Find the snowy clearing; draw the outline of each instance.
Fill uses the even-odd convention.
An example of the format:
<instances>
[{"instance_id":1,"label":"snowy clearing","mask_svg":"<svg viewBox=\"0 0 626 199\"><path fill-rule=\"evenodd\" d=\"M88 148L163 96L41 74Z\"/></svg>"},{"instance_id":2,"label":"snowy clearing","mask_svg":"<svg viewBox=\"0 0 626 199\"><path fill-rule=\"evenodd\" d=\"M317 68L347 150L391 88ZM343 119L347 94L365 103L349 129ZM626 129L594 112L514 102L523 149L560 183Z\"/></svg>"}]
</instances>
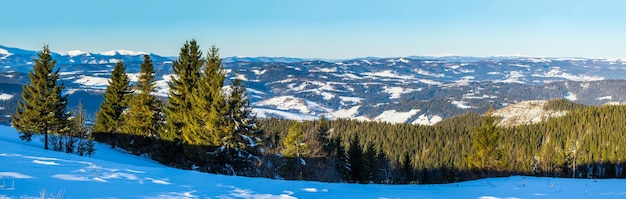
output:
<instances>
[{"instance_id":1,"label":"snowy clearing","mask_svg":"<svg viewBox=\"0 0 626 199\"><path fill-rule=\"evenodd\" d=\"M377 121L381 121L393 123L402 123L406 122L409 118L416 114L421 110L418 109L413 109L407 112L399 112L395 110L387 110L382 113L373 120Z\"/></svg>"}]
</instances>

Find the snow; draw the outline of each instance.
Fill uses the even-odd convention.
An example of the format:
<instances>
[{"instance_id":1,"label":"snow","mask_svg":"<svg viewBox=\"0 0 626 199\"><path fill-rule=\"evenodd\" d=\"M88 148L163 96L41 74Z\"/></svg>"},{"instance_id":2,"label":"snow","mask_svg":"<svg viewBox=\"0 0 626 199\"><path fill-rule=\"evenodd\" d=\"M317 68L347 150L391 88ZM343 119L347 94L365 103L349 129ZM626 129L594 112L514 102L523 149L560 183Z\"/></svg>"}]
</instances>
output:
<instances>
[{"instance_id":1,"label":"snow","mask_svg":"<svg viewBox=\"0 0 626 199\"><path fill-rule=\"evenodd\" d=\"M263 70L261 71L257 69L252 69L254 70L250 70L256 74L254 75L262 75L266 73L267 71L268 70Z\"/></svg>"},{"instance_id":2,"label":"snow","mask_svg":"<svg viewBox=\"0 0 626 199\"><path fill-rule=\"evenodd\" d=\"M373 78L378 77L382 77L400 79L412 79L415 77L406 75L405 76L397 74L394 72L390 70L383 70L385 71L375 72L369 72L361 73L361 75L367 76Z\"/></svg>"},{"instance_id":3,"label":"snow","mask_svg":"<svg viewBox=\"0 0 626 199\"><path fill-rule=\"evenodd\" d=\"M437 115L430 117L430 118L424 114L421 114L417 119L412 122L412 124L419 125L433 125L443 120L443 118Z\"/></svg>"},{"instance_id":4,"label":"snow","mask_svg":"<svg viewBox=\"0 0 626 199\"><path fill-rule=\"evenodd\" d=\"M252 113L256 115L257 117L262 118L268 118L272 117L287 118L293 120L297 120L301 121L308 120L316 120L320 118L317 116L304 114L292 113L284 111L271 109L264 108L260 108L256 107L256 108L252 109Z\"/></svg>"},{"instance_id":5,"label":"snow","mask_svg":"<svg viewBox=\"0 0 626 199\"><path fill-rule=\"evenodd\" d=\"M346 105L352 105L357 104L364 100L364 98L354 97L349 97L339 96L340 100L341 100L341 104L345 106Z\"/></svg>"},{"instance_id":6,"label":"snow","mask_svg":"<svg viewBox=\"0 0 626 199\"><path fill-rule=\"evenodd\" d=\"M306 114L310 114L330 112L331 110L320 105L314 102L309 101L294 97L295 96L279 96L281 97L276 97L260 101L254 104L256 106L260 106L273 107L280 110L295 110L301 113Z\"/></svg>"},{"instance_id":7,"label":"snow","mask_svg":"<svg viewBox=\"0 0 626 199\"><path fill-rule=\"evenodd\" d=\"M597 76L581 75L575 75L564 72L558 67L552 67L551 70L542 74L534 74L531 76L540 77L563 78L564 79L575 81L595 81L604 80L604 77Z\"/></svg>"},{"instance_id":8,"label":"snow","mask_svg":"<svg viewBox=\"0 0 626 199\"><path fill-rule=\"evenodd\" d=\"M434 77L437 78L441 78L445 77L445 74L439 74L433 73L419 68L414 71L421 75Z\"/></svg>"},{"instance_id":9,"label":"snow","mask_svg":"<svg viewBox=\"0 0 626 199\"><path fill-rule=\"evenodd\" d=\"M390 95L389 99L399 99L404 92L404 89L400 87L386 87L385 85L383 93L384 92L389 93Z\"/></svg>"},{"instance_id":10,"label":"snow","mask_svg":"<svg viewBox=\"0 0 626 199\"><path fill-rule=\"evenodd\" d=\"M72 51L63 52L59 54L68 56L73 57L77 56L82 55L90 56L91 54L90 53L79 50L70 50Z\"/></svg>"},{"instance_id":11,"label":"snow","mask_svg":"<svg viewBox=\"0 0 626 199\"><path fill-rule=\"evenodd\" d=\"M400 87L390 87L387 86L383 87L384 91L383 92L390 94L389 100L390 99L398 99L400 98L402 94L410 93L416 90L414 89L407 89Z\"/></svg>"},{"instance_id":12,"label":"snow","mask_svg":"<svg viewBox=\"0 0 626 199\"><path fill-rule=\"evenodd\" d=\"M45 191L48 197L62 193L65 198L249 198L253 199L322 198L450 198L501 199L508 198L623 198L626 194L625 179L570 179L515 176L499 178L492 178L448 184L424 185L390 185L330 183L303 181L290 181L208 174L189 170L183 170L167 167L150 160L120 152L107 145L97 144L96 157L90 158L42 149L42 143L36 140L26 143L21 141L13 127L0 126L0 168L0 176L5 185L0 191L0 198L40 198L40 192ZM33 160L54 161L61 165L43 165L31 163Z\"/></svg>"},{"instance_id":13,"label":"snow","mask_svg":"<svg viewBox=\"0 0 626 199\"><path fill-rule=\"evenodd\" d=\"M463 109L467 109L472 108L467 102L463 101L452 101L451 104L455 105L459 108Z\"/></svg>"},{"instance_id":14,"label":"snow","mask_svg":"<svg viewBox=\"0 0 626 199\"><path fill-rule=\"evenodd\" d=\"M340 118L351 118L355 117L358 113L358 111L361 106L354 106L348 109L340 109L333 112L328 115L331 118L335 118L333 119Z\"/></svg>"},{"instance_id":15,"label":"snow","mask_svg":"<svg viewBox=\"0 0 626 199\"><path fill-rule=\"evenodd\" d=\"M107 86L108 84L109 78L100 77L86 76L81 76L81 77L73 82L74 83L80 84L86 86Z\"/></svg>"},{"instance_id":16,"label":"snow","mask_svg":"<svg viewBox=\"0 0 626 199\"><path fill-rule=\"evenodd\" d=\"M13 95L4 93L0 93L0 100L9 100L13 98Z\"/></svg>"},{"instance_id":17,"label":"snow","mask_svg":"<svg viewBox=\"0 0 626 199\"><path fill-rule=\"evenodd\" d=\"M510 71L509 74L506 75L506 79L502 80L497 80L493 82L498 83L517 83L522 84L525 82L519 79L525 78L522 71Z\"/></svg>"},{"instance_id":18,"label":"snow","mask_svg":"<svg viewBox=\"0 0 626 199\"><path fill-rule=\"evenodd\" d=\"M310 70L309 71L309 72L313 72L330 73L334 73L338 71L336 66L332 68L318 68Z\"/></svg>"},{"instance_id":19,"label":"snow","mask_svg":"<svg viewBox=\"0 0 626 199\"><path fill-rule=\"evenodd\" d=\"M565 96L564 98L571 101L576 101L577 99L577 98L576 94L569 92L565 95Z\"/></svg>"},{"instance_id":20,"label":"snow","mask_svg":"<svg viewBox=\"0 0 626 199\"><path fill-rule=\"evenodd\" d=\"M612 96L604 96L602 97L596 98L596 100L612 100Z\"/></svg>"},{"instance_id":21,"label":"snow","mask_svg":"<svg viewBox=\"0 0 626 199\"><path fill-rule=\"evenodd\" d=\"M0 48L0 54L6 55L10 55L13 54L9 52L5 49Z\"/></svg>"},{"instance_id":22,"label":"snow","mask_svg":"<svg viewBox=\"0 0 626 199\"><path fill-rule=\"evenodd\" d=\"M241 74L236 74L235 77L235 79L238 79L244 81L248 81L248 80L245 75Z\"/></svg>"},{"instance_id":23,"label":"snow","mask_svg":"<svg viewBox=\"0 0 626 199\"><path fill-rule=\"evenodd\" d=\"M502 118L498 125L503 126L513 126L527 124L537 123L549 118L559 117L564 115L567 113L564 111L560 111L546 110L543 108L546 102L547 101L541 100L530 100L521 102L496 110L492 114L493 116L497 116Z\"/></svg>"},{"instance_id":24,"label":"snow","mask_svg":"<svg viewBox=\"0 0 626 199\"><path fill-rule=\"evenodd\" d=\"M377 121L381 121L393 123L402 123L406 122L409 118L416 114L421 110L418 109L413 109L407 112L399 112L395 110L387 110L382 113L373 120Z\"/></svg>"},{"instance_id":25,"label":"snow","mask_svg":"<svg viewBox=\"0 0 626 199\"><path fill-rule=\"evenodd\" d=\"M143 52L139 52L127 50L114 50L112 51L108 51L99 53L99 54L109 56L113 56L117 54L122 55L131 55L129 56L144 55L149 53Z\"/></svg>"}]
</instances>

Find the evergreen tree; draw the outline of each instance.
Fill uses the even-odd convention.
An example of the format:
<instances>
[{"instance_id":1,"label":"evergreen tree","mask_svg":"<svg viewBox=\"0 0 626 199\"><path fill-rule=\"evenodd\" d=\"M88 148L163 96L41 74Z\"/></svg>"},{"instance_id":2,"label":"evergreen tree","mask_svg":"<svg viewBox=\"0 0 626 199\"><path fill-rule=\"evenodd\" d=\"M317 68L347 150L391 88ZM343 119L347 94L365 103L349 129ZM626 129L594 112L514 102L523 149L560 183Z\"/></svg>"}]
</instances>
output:
<instances>
[{"instance_id":1,"label":"evergreen tree","mask_svg":"<svg viewBox=\"0 0 626 199\"><path fill-rule=\"evenodd\" d=\"M118 61L115 66L110 77L109 84L105 90L104 99L100 106L100 110L96 114L95 123L92 127L97 136L98 139L102 139L105 137L111 138L111 134L119 132L122 125L121 117L123 112L127 107L128 100L131 92L130 85L130 81L125 71L125 66L122 61Z\"/></svg>"},{"instance_id":2,"label":"evergreen tree","mask_svg":"<svg viewBox=\"0 0 626 199\"><path fill-rule=\"evenodd\" d=\"M373 182L376 180L378 172L378 163L376 159L377 154L375 148L374 150L374 145L371 141L367 146L363 155L365 180L367 182Z\"/></svg>"},{"instance_id":3,"label":"evergreen tree","mask_svg":"<svg viewBox=\"0 0 626 199\"><path fill-rule=\"evenodd\" d=\"M128 109L122 116L124 123L122 130L125 133L138 136L146 136L151 137L158 136L158 128L160 125L160 104L156 97L151 94L156 90L154 74L155 73L153 65L149 55L144 55L144 60L141 66L140 73L137 84L134 88L134 94L132 94L128 104Z\"/></svg>"},{"instance_id":4,"label":"evergreen tree","mask_svg":"<svg viewBox=\"0 0 626 199\"><path fill-rule=\"evenodd\" d=\"M166 125L161 134L161 138L167 141L174 141L179 140L188 145L206 145L211 138L206 134L199 131L199 120L200 118L194 107L198 102L194 100L198 87L198 81L201 75L200 72L201 68L204 64L202 57L202 53L194 39L185 43L180 51L178 59L172 63L172 69L174 73L171 77L171 81L168 84L170 89L166 106L164 112L166 119Z\"/></svg>"},{"instance_id":5,"label":"evergreen tree","mask_svg":"<svg viewBox=\"0 0 626 199\"><path fill-rule=\"evenodd\" d=\"M350 173L351 181L357 183L364 183L366 182L365 171L364 172L365 165L363 161L363 151L360 145L359 137L360 136L356 135L355 136L351 142L348 151L348 156L347 156L350 169Z\"/></svg>"},{"instance_id":6,"label":"evergreen tree","mask_svg":"<svg viewBox=\"0 0 626 199\"><path fill-rule=\"evenodd\" d=\"M16 110L16 114L12 116L12 124L18 131L22 140L30 141L33 134L44 134L44 148L48 150L48 139L49 135L61 135L66 134L69 130L69 124L68 119L71 115L66 112L67 100L67 95L61 94L64 88L63 84L56 84L59 77L59 69L53 72L56 62L51 55L47 45L38 54L38 58L34 59L33 71L29 72L30 83L23 86L22 96L23 100L18 101L18 106Z\"/></svg>"},{"instance_id":7,"label":"evergreen tree","mask_svg":"<svg viewBox=\"0 0 626 199\"><path fill-rule=\"evenodd\" d=\"M232 165L232 170L236 172L237 175L250 175L253 171L255 160L260 158L260 148L262 145L262 132L257 125L256 118L251 115L251 108L246 93L245 87L240 79L234 79L230 88L230 94L227 100L226 107L228 107L226 118L228 122L229 133L220 140L223 144L221 151L227 153L230 158L228 160L229 165Z\"/></svg>"},{"instance_id":8,"label":"evergreen tree","mask_svg":"<svg viewBox=\"0 0 626 199\"><path fill-rule=\"evenodd\" d=\"M304 136L304 132L301 126L298 122L293 122L291 126L288 131L287 136L283 140L283 149L279 152L285 157L296 158L306 157L308 154L309 148Z\"/></svg>"},{"instance_id":9,"label":"evergreen tree","mask_svg":"<svg viewBox=\"0 0 626 199\"><path fill-rule=\"evenodd\" d=\"M341 137L337 136L338 137L333 138L329 144L329 148L333 149L329 155L329 159L333 160L334 161L335 169L338 173L341 179L345 181L349 181L350 177L350 167L349 165L346 151L342 144Z\"/></svg>"},{"instance_id":10,"label":"evergreen tree","mask_svg":"<svg viewBox=\"0 0 626 199\"><path fill-rule=\"evenodd\" d=\"M469 162L471 167L477 169L481 170L484 172L492 172L500 170L503 164L502 160L503 156L503 152L500 146L501 134L497 131L495 121L495 117L490 116L486 115L483 119L482 123L480 127L475 127L472 133L472 139L473 143L472 145L473 153L469 157Z\"/></svg>"},{"instance_id":11,"label":"evergreen tree","mask_svg":"<svg viewBox=\"0 0 626 199\"><path fill-rule=\"evenodd\" d=\"M412 164L411 157L409 153L405 153L402 163L401 167L402 177L401 183L410 183L415 182L416 177L415 179L414 170Z\"/></svg>"},{"instance_id":12,"label":"evergreen tree","mask_svg":"<svg viewBox=\"0 0 626 199\"><path fill-rule=\"evenodd\" d=\"M229 135L233 132L233 125L228 124L233 122L228 120L226 115L233 115L229 110L233 110L227 106L225 97L222 92L222 88L224 85L224 80L226 75L225 71L221 68L221 59L219 56L219 49L212 45L206 57L205 65L202 72L202 75L198 84L198 92L194 95L195 107L195 111L199 116L199 129L200 137L204 137L203 143L208 145L219 146L224 145L224 141L229 139ZM239 105L240 109L244 105Z\"/></svg>"}]
</instances>

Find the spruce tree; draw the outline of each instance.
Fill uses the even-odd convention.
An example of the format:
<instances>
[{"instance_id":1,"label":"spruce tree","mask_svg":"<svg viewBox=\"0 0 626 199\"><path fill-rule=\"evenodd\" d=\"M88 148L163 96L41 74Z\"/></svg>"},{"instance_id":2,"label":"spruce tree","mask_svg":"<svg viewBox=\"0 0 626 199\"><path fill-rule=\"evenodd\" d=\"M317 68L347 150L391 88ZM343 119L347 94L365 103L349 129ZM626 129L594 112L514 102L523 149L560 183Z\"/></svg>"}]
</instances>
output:
<instances>
[{"instance_id":1,"label":"spruce tree","mask_svg":"<svg viewBox=\"0 0 626 199\"><path fill-rule=\"evenodd\" d=\"M402 175L403 174L402 178L401 183L410 183L414 182L416 178L415 177L410 154L408 152L404 155L401 168Z\"/></svg>"},{"instance_id":2,"label":"spruce tree","mask_svg":"<svg viewBox=\"0 0 626 199\"><path fill-rule=\"evenodd\" d=\"M104 100L100 106L100 110L96 113L95 124L92 126L93 132L97 134L96 138L101 139L105 136L111 138L111 133L115 133L119 132L122 125L121 116L123 112L127 107L128 99L131 93L130 86L130 81L125 71L125 66L122 61L118 61L113 70L107 87L104 96Z\"/></svg>"},{"instance_id":3,"label":"spruce tree","mask_svg":"<svg viewBox=\"0 0 626 199\"><path fill-rule=\"evenodd\" d=\"M16 128L20 134L22 140L30 141L33 134L44 134L44 148L49 149L49 135L59 135L66 134L69 130L69 124L68 119L71 115L66 112L67 100L67 95L61 94L64 88L64 84L56 84L59 77L59 69L54 71L56 60L53 59L47 45L38 54L38 58L34 59L33 71L29 72L30 83L23 86L22 96L23 100L18 101L18 105L15 115L12 115L12 126Z\"/></svg>"},{"instance_id":4,"label":"spruce tree","mask_svg":"<svg viewBox=\"0 0 626 199\"><path fill-rule=\"evenodd\" d=\"M194 108L198 102L194 97L198 92L198 81L201 75L201 68L204 64L201 50L194 39L185 43L180 51L178 59L173 62L172 69L175 74L171 76L171 80L168 84L170 89L166 106L164 112L166 119L166 125L161 134L161 138L168 141L173 141L178 140L190 145L206 145L210 139L207 135L199 131L200 124L198 115Z\"/></svg>"},{"instance_id":5,"label":"spruce tree","mask_svg":"<svg viewBox=\"0 0 626 199\"><path fill-rule=\"evenodd\" d=\"M361 146L360 145L359 137L360 136L356 135L350 143L350 145L348 149L348 156L347 156L350 169L350 178L352 182L357 183L365 183L366 180L365 175L365 170L364 172L365 165L363 159L363 151Z\"/></svg>"},{"instance_id":6,"label":"spruce tree","mask_svg":"<svg viewBox=\"0 0 626 199\"><path fill-rule=\"evenodd\" d=\"M469 157L469 163L471 168L477 169L489 173L500 170L504 164L502 161L503 156L503 152L500 146L501 135L496 128L495 117L487 115L483 119L482 123L480 127L475 127L472 133L472 147L473 153Z\"/></svg>"},{"instance_id":7,"label":"spruce tree","mask_svg":"<svg viewBox=\"0 0 626 199\"><path fill-rule=\"evenodd\" d=\"M342 143L341 137L338 136L336 137L330 141L329 146L332 150L333 151L329 154L329 158L334 161L335 169L338 173L340 177L343 181L349 181L350 177L350 166L348 162L348 159L346 151L344 147L341 143Z\"/></svg>"},{"instance_id":8,"label":"spruce tree","mask_svg":"<svg viewBox=\"0 0 626 199\"><path fill-rule=\"evenodd\" d=\"M377 165L378 167L378 163L376 159L377 154L375 148L374 150L374 145L371 141L367 146L363 155L364 165L364 167L365 181L370 182L372 182L376 180L378 172Z\"/></svg>"},{"instance_id":9,"label":"spruce tree","mask_svg":"<svg viewBox=\"0 0 626 199\"><path fill-rule=\"evenodd\" d=\"M308 145L305 140L304 132L299 122L294 122L289 129L287 135L283 140L283 148L280 152L284 157L297 158L305 157L308 153L309 149Z\"/></svg>"},{"instance_id":10,"label":"spruce tree","mask_svg":"<svg viewBox=\"0 0 626 199\"><path fill-rule=\"evenodd\" d=\"M226 73L221 67L221 59L219 56L219 49L212 45L206 57L205 65L203 69L201 77L198 84L198 92L193 96L196 103L194 105L195 113L198 114L199 121L198 132L204 135L200 136L210 140L201 141L214 146L222 146L229 136L233 130L234 125L228 125L233 121L228 121L226 116L230 114L232 115L231 108L227 107L226 100L222 90ZM239 108L244 107L239 104Z\"/></svg>"},{"instance_id":11,"label":"spruce tree","mask_svg":"<svg viewBox=\"0 0 626 199\"><path fill-rule=\"evenodd\" d=\"M253 171L255 160L260 158L261 153L260 148L262 145L262 139L261 139L263 131L258 127L256 118L251 115L251 108L247 96L245 87L240 79L235 79L232 83L229 96L228 95L226 104L227 110L226 120L228 123L228 131L226 135L219 140L223 143L220 151L228 153L230 158L228 161L237 175L251 175Z\"/></svg>"},{"instance_id":12,"label":"spruce tree","mask_svg":"<svg viewBox=\"0 0 626 199\"><path fill-rule=\"evenodd\" d=\"M128 109L122 116L124 123L122 130L125 133L138 136L147 136L149 137L158 136L158 128L160 124L160 105L158 99L152 95L156 88L155 84L154 67L151 59L149 55L144 55L144 60L141 67L137 85L133 87L134 92L131 96L128 105Z\"/></svg>"}]
</instances>

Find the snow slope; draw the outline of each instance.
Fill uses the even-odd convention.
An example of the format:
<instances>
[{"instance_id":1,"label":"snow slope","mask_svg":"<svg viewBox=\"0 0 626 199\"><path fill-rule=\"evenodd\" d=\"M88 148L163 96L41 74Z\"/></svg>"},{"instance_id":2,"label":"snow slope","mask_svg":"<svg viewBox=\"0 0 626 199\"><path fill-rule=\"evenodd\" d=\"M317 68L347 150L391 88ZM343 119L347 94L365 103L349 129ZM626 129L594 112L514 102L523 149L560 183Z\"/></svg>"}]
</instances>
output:
<instances>
[{"instance_id":1,"label":"snow slope","mask_svg":"<svg viewBox=\"0 0 626 199\"><path fill-rule=\"evenodd\" d=\"M26 143L19 140L18 135L12 127L0 126L0 191L0 198L40 198L40 192L45 191L45 196L51 198L236 198L259 199L324 198L372 198L376 199L391 198L467 198L486 199L509 198L621 198L626 197L625 179L606 179L602 180L582 179L562 179L513 176L506 178L494 178L442 185L371 185L274 180L269 179L216 175L166 167L150 160L116 151L109 146L98 144L96 156L91 158L58 152L42 150L42 143L35 138L35 142Z\"/></svg>"}]
</instances>

